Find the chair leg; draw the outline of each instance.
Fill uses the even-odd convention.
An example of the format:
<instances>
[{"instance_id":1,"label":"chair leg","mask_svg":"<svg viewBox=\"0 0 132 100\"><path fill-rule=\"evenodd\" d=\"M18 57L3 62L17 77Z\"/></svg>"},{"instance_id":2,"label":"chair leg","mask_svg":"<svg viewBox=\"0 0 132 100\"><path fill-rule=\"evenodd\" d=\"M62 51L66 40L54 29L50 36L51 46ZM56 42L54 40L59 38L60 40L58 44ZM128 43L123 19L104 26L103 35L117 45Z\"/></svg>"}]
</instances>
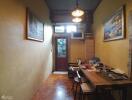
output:
<instances>
[{"instance_id":1,"label":"chair leg","mask_svg":"<svg viewBox=\"0 0 132 100\"><path fill-rule=\"evenodd\" d=\"M74 90L74 82L73 82L71 90Z\"/></svg>"},{"instance_id":2,"label":"chair leg","mask_svg":"<svg viewBox=\"0 0 132 100\"><path fill-rule=\"evenodd\" d=\"M84 94L82 92L82 100L84 100Z\"/></svg>"},{"instance_id":3,"label":"chair leg","mask_svg":"<svg viewBox=\"0 0 132 100\"><path fill-rule=\"evenodd\" d=\"M73 95L75 91L76 82L73 81L73 82L72 86L71 91L73 91Z\"/></svg>"},{"instance_id":4,"label":"chair leg","mask_svg":"<svg viewBox=\"0 0 132 100\"><path fill-rule=\"evenodd\" d=\"M81 100L82 96L81 88L80 86L79 95L79 100Z\"/></svg>"},{"instance_id":5,"label":"chair leg","mask_svg":"<svg viewBox=\"0 0 132 100\"><path fill-rule=\"evenodd\" d=\"M78 89L78 84L76 83L74 96L75 100L76 100L77 90L78 90L77 87Z\"/></svg>"}]
</instances>

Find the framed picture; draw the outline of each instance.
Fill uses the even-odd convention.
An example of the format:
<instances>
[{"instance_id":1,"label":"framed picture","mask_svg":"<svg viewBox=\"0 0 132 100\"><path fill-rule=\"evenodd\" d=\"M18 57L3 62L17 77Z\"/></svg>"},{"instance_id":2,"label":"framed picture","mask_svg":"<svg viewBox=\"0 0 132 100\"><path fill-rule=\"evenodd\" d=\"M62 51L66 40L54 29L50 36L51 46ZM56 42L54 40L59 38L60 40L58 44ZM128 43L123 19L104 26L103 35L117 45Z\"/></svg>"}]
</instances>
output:
<instances>
[{"instance_id":1,"label":"framed picture","mask_svg":"<svg viewBox=\"0 0 132 100\"><path fill-rule=\"evenodd\" d=\"M28 8L27 11L27 39L38 41L40 41L40 42L44 41L44 24L31 12Z\"/></svg>"},{"instance_id":2,"label":"framed picture","mask_svg":"<svg viewBox=\"0 0 132 100\"><path fill-rule=\"evenodd\" d=\"M104 27L104 41L108 41L112 40L123 39L125 34L124 26L125 28L124 19L124 6L123 6L118 10L116 11L118 12L116 12L110 17L108 21L105 22Z\"/></svg>"}]
</instances>

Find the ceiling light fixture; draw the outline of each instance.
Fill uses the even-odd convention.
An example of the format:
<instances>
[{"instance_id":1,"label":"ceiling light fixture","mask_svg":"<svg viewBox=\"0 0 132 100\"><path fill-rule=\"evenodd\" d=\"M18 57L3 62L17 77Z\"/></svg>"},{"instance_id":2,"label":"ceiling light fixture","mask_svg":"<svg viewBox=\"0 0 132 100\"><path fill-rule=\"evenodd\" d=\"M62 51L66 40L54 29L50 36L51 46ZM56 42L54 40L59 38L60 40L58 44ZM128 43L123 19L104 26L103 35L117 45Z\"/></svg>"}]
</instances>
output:
<instances>
[{"instance_id":1,"label":"ceiling light fixture","mask_svg":"<svg viewBox=\"0 0 132 100\"><path fill-rule=\"evenodd\" d=\"M72 21L76 23L78 23L82 21L82 19L78 17L75 17L75 19L74 17Z\"/></svg>"},{"instance_id":2,"label":"ceiling light fixture","mask_svg":"<svg viewBox=\"0 0 132 100\"><path fill-rule=\"evenodd\" d=\"M73 12L72 10L72 16L76 17L80 17L80 16L84 15L84 11L79 8L79 2L80 1L76 0L76 8Z\"/></svg>"}]
</instances>

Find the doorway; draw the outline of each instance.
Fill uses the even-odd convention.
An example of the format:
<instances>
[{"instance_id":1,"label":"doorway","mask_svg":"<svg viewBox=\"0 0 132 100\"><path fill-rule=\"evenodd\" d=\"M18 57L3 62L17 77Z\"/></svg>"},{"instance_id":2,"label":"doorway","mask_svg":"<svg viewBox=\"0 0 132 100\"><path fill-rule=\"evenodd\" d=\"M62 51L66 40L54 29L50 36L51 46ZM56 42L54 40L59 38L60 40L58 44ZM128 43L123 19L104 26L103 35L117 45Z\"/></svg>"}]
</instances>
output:
<instances>
[{"instance_id":1,"label":"doorway","mask_svg":"<svg viewBox=\"0 0 132 100\"><path fill-rule=\"evenodd\" d=\"M59 36L55 37L55 71L67 71L68 67L68 37L66 36L60 36L58 37Z\"/></svg>"}]
</instances>

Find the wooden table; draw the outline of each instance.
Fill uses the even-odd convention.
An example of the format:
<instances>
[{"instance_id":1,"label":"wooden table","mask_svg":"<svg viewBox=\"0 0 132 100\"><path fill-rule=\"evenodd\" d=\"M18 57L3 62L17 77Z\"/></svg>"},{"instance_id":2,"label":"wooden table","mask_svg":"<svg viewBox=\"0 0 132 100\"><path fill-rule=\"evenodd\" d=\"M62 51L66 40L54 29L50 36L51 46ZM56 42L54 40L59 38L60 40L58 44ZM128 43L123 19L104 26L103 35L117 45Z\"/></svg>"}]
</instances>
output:
<instances>
[{"instance_id":1,"label":"wooden table","mask_svg":"<svg viewBox=\"0 0 132 100\"><path fill-rule=\"evenodd\" d=\"M94 85L96 90L97 90L101 88L109 88L114 89L115 88L123 90L122 91L122 100L126 100L127 94L127 88L128 86L132 86L132 81L128 80L111 80L110 78L106 77L99 72L94 71L90 71L87 69L85 69L81 68L81 70L89 81L93 84L93 87Z\"/></svg>"}]
</instances>

